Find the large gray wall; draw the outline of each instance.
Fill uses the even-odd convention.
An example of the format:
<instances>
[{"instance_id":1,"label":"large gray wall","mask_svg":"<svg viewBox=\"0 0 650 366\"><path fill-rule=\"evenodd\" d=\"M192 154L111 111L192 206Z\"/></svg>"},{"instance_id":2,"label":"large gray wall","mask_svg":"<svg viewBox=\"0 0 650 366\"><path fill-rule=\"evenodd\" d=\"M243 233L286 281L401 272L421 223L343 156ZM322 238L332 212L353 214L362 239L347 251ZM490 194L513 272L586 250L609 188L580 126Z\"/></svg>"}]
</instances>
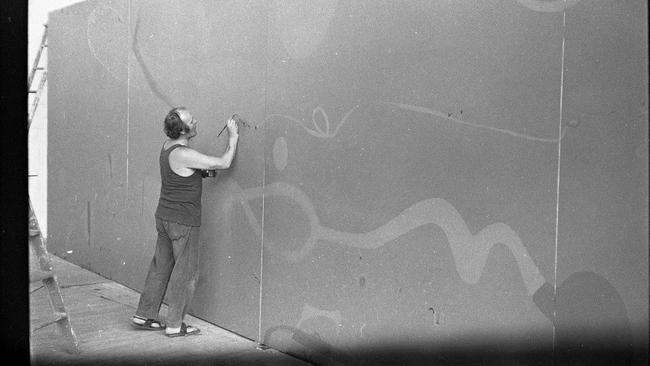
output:
<instances>
[{"instance_id":1,"label":"large gray wall","mask_svg":"<svg viewBox=\"0 0 650 366\"><path fill-rule=\"evenodd\" d=\"M141 289L155 243L154 213L160 188L158 156L163 140L162 119L171 106L186 105L201 122L193 146L206 153L221 154L228 137L216 138L229 114L238 113L250 121L240 128L239 150L233 168L204 181L200 280L191 313L253 339L310 360L376 364L392 347L427 354L440 350L489 345L496 352L539 351L540 360L564 359L611 346L626 360L645 360L640 352L648 343L648 133L647 10L645 1L568 0L448 1L261 1L118 0L88 1L49 14L49 249L57 255L135 289Z\"/></svg>"}]
</instances>

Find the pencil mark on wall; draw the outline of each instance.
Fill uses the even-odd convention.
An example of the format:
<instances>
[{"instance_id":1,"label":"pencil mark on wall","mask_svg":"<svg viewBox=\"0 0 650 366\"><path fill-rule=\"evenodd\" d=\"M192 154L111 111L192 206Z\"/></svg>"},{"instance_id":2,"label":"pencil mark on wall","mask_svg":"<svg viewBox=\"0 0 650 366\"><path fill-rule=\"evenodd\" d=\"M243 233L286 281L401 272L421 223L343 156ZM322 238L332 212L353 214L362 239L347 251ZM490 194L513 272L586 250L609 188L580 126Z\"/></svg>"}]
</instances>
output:
<instances>
[{"instance_id":1,"label":"pencil mark on wall","mask_svg":"<svg viewBox=\"0 0 650 366\"><path fill-rule=\"evenodd\" d=\"M552 142L557 142L564 137L566 130L563 126L560 138L542 138L524 134L509 130L465 121L461 119L453 117L453 114L449 113L445 114L445 113L424 107L401 103L389 102L384 102L383 104L394 106L401 109L424 114L432 115L443 119L449 122L460 124L476 128L484 129L532 141L554 143Z\"/></svg>"},{"instance_id":2,"label":"pencil mark on wall","mask_svg":"<svg viewBox=\"0 0 650 366\"><path fill-rule=\"evenodd\" d=\"M92 239L91 228L92 227L91 220L91 202L87 200L87 206L86 210L87 214L87 230L88 242L88 246L90 247L92 243Z\"/></svg>"},{"instance_id":3,"label":"pencil mark on wall","mask_svg":"<svg viewBox=\"0 0 650 366\"><path fill-rule=\"evenodd\" d=\"M430 310L432 312L433 320L435 325L440 325L440 314L439 310L437 313L433 307L429 307L428 310Z\"/></svg>"},{"instance_id":4,"label":"pencil mark on wall","mask_svg":"<svg viewBox=\"0 0 650 366\"><path fill-rule=\"evenodd\" d=\"M230 228L230 218L233 204L237 201L242 205L249 224L257 235L261 236L262 229L248 202L262 197L283 196L296 202L305 214L310 226L306 240L300 249L279 251L288 261L295 262L302 260L313 250L320 241L340 244L363 249L376 249L421 226L432 224L439 226L445 233L452 251L452 255L459 275L463 281L469 284L476 284L481 276L490 251L496 244L503 244L511 251L521 272L527 292L531 295L544 284L545 280L532 260L517 233L504 223L496 223L487 226L473 235L459 212L446 200L439 198L427 199L414 204L386 224L366 233L357 233L343 232L321 226L315 208L304 192L295 186L281 182L277 182L261 187L243 189L227 197L223 206L226 219L226 227ZM269 239L265 238L271 249L278 252L278 246Z\"/></svg>"},{"instance_id":5,"label":"pencil mark on wall","mask_svg":"<svg viewBox=\"0 0 650 366\"><path fill-rule=\"evenodd\" d=\"M519 4L531 10L539 12L561 12L576 5L581 0L516 0Z\"/></svg>"},{"instance_id":6,"label":"pencil mark on wall","mask_svg":"<svg viewBox=\"0 0 650 366\"><path fill-rule=\"evenodd\" d=\"M104 220L105 215L109 215L114 220L125 216L121 214L126 210L126 205L120 197L125 197L126 193L124 182L114 178L112 172L112 154L107 152L109 169L104 169L104 175L102 181L105 182L103 186L93 190L94 195L92 199L87 199L85 205L78 205L76 209L79 213L76 219L68 220L68 224L66 228L62 247L67 248L73 235L85 235L89 247L92 243L92 227L91 220L93 215L97 214ZM58 186L65 185L65 181L60 181ZM85 228L82 226L85 219ZM75 197L75 201L79 200Z\"/></svg>"},{"instance_id":7,"label":"pencil mark on wall","mask_svg":"<svg viewBox=\"0 0 650 366\"><path fill-rule=\"evenodd\" d=\"M147 66L140 52L138 45L138 33L141 19L139 15L141 9L139 9L135 27L133 35L133 42L131 48L135 56L137 61L141 68L148 85L155 96L162 100L165 104L171 108L173 108L175 105L172 100L169 96L162 92Z\"/></svg>"},{"instance_id":8,"label":"pencil mark on wall","mask_svg":"<svg viewBox=\"0 0 650 366\"><path fill-rule=\"evenodd\" d=\"M123 52L123 44L124 40L128 39L127 29L124 25L124 21L116 9L108 6L99 6L92 11L88 17L86 33L88 47L92 55L114 79L121 81L125 78L128 68L128 62Z\"/></svg>"},{"instance_id":9,"label":"pencil mark on wall","mask_svg":"<svg viewBox=\"0 0 650 366\"><path fill-rule=\"evenodd\" d=\"M145 183L143 178L141 181L141 206L140 215L143 216L144 214L145 196Z\"/></svg>"},{"instance_id":10,"label":"pencil mark on wall","mask_svg":"<svg viewBox=\"0 0 650 366\"><path fill-rule=\"evenodd\" d=\"M109 172L110 179L114 178L113 177L113 172L112 157L111 153L108 153L107 156L108 156Z\"/></svg>"}]
</instances>

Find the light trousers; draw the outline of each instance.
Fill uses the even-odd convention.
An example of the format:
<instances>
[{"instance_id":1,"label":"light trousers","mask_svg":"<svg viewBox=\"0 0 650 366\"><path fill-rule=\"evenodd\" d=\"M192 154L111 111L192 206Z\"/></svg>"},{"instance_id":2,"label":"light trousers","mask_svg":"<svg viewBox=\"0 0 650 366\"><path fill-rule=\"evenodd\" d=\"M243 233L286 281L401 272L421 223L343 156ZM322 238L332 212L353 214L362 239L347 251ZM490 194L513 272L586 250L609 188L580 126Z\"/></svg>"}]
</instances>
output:
<instances>
[{"instance_id":1,"label":"light trousers","mask_svg":"<svg viewBox=\"0 0 650 366\"><path fill-rule=\"evenodd\" d=\"M156 218L156 226L158 234L155 252L148 271L143 291L140 297L136 315L148 319L157 319L164 296L167 292L168 311L166 323L167 327L175 328L180 327L190 305L198 279L199 249L199 237L200 227L188 226L158 218Z\"/></svg>"}]
</instances>

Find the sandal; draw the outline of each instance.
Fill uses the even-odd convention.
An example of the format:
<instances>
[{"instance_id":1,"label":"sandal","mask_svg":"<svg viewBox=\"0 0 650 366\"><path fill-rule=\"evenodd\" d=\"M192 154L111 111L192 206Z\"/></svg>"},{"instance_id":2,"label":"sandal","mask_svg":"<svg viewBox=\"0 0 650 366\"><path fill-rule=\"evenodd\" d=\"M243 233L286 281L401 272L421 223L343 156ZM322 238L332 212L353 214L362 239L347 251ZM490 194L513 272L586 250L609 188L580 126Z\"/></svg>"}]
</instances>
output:
<instances>
[{"instance_id":1,"label":"sandal","mask_svg":"<svg viewBox=\"0 0 650 366\"><path fill-rule=\"evenodd\" d=\"M164 334L168 337L177 337L193 335L197 335L200 333L200 329L193 326L182 323L180 329L180 331L175 333L166 333Z\"/></svg>"},{"instance_id":2,"label":"sandal","mask_svg":"<svg viewBox=\"0 0 650 366\"><path fill-rule=\"evenodd\" d=\"M156 320L152 319L146 319L138 316L134 316L131 322L132 326L138 329L147 330L161 330L165 329L165 325ZM145 321L141 324L134 321L135 318L140 319Z\"/></svg>"}]
</instances>

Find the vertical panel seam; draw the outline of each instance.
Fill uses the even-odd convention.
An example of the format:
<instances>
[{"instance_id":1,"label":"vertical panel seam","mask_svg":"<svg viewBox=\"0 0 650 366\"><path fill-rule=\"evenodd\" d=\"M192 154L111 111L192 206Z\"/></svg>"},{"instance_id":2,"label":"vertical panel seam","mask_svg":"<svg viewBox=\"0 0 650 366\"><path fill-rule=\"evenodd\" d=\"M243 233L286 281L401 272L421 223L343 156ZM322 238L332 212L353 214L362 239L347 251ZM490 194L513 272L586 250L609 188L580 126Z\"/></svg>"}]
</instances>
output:
<instances>
[{"instance_id":1,"label":"vertical panel seam","mask_svg":"<svg viewBox=\"0 0 650 366\"><path fill-rule=\"evenodd\" d=\"M552 340L553 364L554 364L556 348L556 324L557 320L556 316L557 294L558 251L559 237L559 204L561 168L562 136L563 108L563 92L564 84L565 62L566 25L566 9L567 7L566 0L564 0L564 5L562 23L561 65L560 86L560 97L558 135L557 164L556 199L555 237L554 260L554 274L553 297L553 335Z\"/></svg>"},{"instance_id":2,"label":"vertical panel seam","mask_svg":"<svg viewBox=\"0 0 650 366\"><path fill-rule=\"evenodd\" d=\"M263 294L263 286L264 270L263 266L264 258L265 206L265 187L266 165L266 155L264 151L266 144L262 144L263 169L262 182L262 201L261 224L260 266L259 297L258 331L258 345L262 345L262 316ZM268 3L265 2L266 30L266 38L264 54L265 65L264 84L264 117L266 119L268 102L267 101L268 79L268 72L269 64L268 60L269 26L269 14ZM267 134L263 130L263 141L266 141Z\"/></svg>"},{"instance_id":3,"label":"vertical panel seam","mask_svg":"<svg viewBox=\"0 0 650 366\"><path fill-rule=\"evenodd\" d=\"M130 49L131 48L127 47L127 114L126 118L127 126L126 151L126 184L125 205L128 201L129 183L129 155L130 133ZM131 35L131 0L128 0L127 6L128 18L128 40L130 43Z\"/></svg>"}]
</instances>

